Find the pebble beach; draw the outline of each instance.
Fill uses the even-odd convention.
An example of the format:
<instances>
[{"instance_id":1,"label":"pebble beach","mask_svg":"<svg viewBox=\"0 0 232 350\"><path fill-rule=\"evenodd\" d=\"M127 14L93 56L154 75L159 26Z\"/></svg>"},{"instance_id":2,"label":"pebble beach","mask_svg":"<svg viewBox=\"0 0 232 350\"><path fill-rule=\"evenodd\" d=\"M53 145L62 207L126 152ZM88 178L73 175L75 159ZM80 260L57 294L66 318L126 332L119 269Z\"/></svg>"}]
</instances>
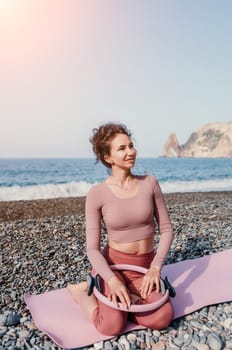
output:
<instances>
[{"instance_id":1,"label":"pebble beach","mask_svg":"<svg viewBox=\"0 0 232 350\"><path fill-rule=\"evenodd\" d=\"M23 298L24 293L38 294L47 291L66 287L68 283L75 283L85 280L90 267L85 251L85 216L84 212L85 196L72 198L25 201L0 202L0 265L1 269L0 280L1 291L0 330L0 350L33 349L57 350L61 349L44 334L36 328ZM199 257L232 248L232 191L225 192L173 193L164 195L174 227L175 237L166 262L167 264ZM147 329L130 332L107 341L97 343L81 349L129 350L145 349L160 350L209 350L232 349L232 303L228 302L205 307L189 315L173 321L169 328L160 331ZM104 232L102 245L106 244L106 236Z\"/></svg>"}]
</instances>

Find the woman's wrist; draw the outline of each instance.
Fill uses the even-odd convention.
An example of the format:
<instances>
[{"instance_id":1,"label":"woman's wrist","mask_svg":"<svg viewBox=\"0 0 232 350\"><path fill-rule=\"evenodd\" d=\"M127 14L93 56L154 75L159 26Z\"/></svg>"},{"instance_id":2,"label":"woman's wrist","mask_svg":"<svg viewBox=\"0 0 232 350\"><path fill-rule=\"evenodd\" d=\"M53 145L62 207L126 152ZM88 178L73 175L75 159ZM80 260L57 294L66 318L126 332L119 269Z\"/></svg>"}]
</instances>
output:
<instances>
[{"instance_id":1,"label":"woman's wrist","mask_svg":"<svg viewBox=\"0 0 232 350\"><path fill-rule=\"evenodd\" d=\"M149 269L154 270L160 273L162 268L161 266L153 264L151 264Z\"/></svg>"},{"instance_id":2,"label":"woman's wrist","mask_svg":"<svg viewBox=\"0 0 232 350\"><path fill-rule=\"evenodd\" d=\"M108 285L113 281L114 281L114 280L116 276L112 271L112 275L106 280L108 281L106 281Z\"/></svg>"}]
</instances>

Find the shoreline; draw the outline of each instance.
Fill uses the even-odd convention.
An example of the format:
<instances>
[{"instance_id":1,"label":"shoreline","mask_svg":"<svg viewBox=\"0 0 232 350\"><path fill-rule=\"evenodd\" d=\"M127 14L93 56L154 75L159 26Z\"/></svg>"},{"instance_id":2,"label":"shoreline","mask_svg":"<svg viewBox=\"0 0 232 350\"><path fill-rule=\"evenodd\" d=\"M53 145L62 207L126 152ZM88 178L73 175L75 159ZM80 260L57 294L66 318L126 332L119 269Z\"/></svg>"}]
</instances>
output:
<instances>
[{"instance_id":1,"label":"shoreline","mask_svg":"<svg viewBox=\"0 0 232 350\"><path fill-rule=\"evenodd\" d=\"M53 217L65 215L79 215L84 214L85 208L85 202L86 196L80 197L72 197L60 198L42 199L7 201L0 201L0 222L20 220L34 219L48 217ZM164 194L167 205L170 206L177 204L192 203L197 203L200 201L212 200L217 199L222 199L228 197L232 197L232 191L209 191L207 192L180 192Z\"/></svg>"}]
</instances>

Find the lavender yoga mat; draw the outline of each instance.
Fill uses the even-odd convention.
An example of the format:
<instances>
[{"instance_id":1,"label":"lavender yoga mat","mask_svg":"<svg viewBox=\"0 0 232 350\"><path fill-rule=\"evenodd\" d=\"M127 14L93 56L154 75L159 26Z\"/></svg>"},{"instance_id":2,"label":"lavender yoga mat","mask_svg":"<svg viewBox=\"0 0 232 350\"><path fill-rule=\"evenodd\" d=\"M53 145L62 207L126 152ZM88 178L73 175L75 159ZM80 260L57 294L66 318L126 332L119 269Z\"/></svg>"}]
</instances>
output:
<instances>
[{"instance_id":1,"label":"lavender yoga mat","mask_svg":"<svg viewBox=\"0 0 232 350\"><path fill-rule=\"evenodd\" d=\"M162 277L168 276L169 281L171 282L176 290L176 297L172 299L175 314L174 319L178 318L199 309L204 306L215 304L232 300L232 271L231 267L232 255L232 248L228 250L199 258L184 261L164 266L162 273ZM79 306L74 302L66 288L35 295L25 294L25 301L29 308L36 326L45 333L59 346L68 349L79 347L87 346L102 340L110 339L110 336L105 336L96 331L91 322L86 319ZM143 327L128 322L125 332L143 328Z\"/></svg>"}]
</instances>

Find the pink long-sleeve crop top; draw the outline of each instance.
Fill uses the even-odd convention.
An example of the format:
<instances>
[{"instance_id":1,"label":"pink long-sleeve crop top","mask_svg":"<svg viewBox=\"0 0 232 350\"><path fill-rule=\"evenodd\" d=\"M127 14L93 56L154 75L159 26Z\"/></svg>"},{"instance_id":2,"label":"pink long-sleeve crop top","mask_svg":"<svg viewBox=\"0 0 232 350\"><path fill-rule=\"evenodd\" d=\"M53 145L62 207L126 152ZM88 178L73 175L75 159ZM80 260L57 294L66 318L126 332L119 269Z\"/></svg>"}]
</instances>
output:
<instances>
[{"instance_id":1,"label":"pink long-sleeve crop top","mask_svg":"<svg viewBox=\"0 0 232 350\"><path fill-rule=\"evenodd\" d=\"M152 264L161 268L166 258L173 239L173 229L163 195L157 180L151 176L137 176L139 183L137 194L135 196L127 198L120 198L116 196L105 182L95 185L89 190L86 201L86 225L87 255L89 260L94 268L105 281L108 281L114 274L100 250L101 228L101 222L104 221L109 239L121 243L131 242L148 238L155 232L154 215L160 231L160 238L154 259Z\"/></svg>"}]
</instances>

